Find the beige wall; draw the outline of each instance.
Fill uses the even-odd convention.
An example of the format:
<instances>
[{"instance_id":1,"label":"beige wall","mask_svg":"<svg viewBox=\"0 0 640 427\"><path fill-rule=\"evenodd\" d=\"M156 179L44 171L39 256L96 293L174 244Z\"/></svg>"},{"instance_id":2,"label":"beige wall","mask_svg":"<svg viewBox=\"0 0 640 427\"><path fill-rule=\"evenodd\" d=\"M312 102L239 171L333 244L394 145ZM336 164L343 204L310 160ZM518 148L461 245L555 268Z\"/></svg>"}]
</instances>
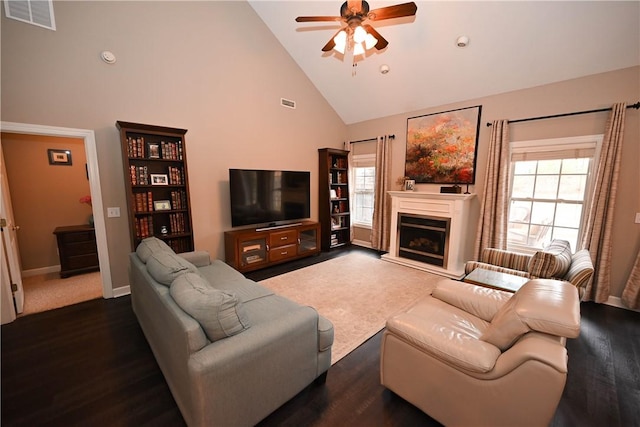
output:
<instances>
[{"instance_id":1,"label":"beige wall","mask_svg":"<svg viewBox=\"0 0 640 427\"><path fill-rule=\"evenodd\" d=\"M223 233L230 228L228 168L272 168L307 170L312 172L312 214L317 218L317 147L342 147L347 128L246 2L146 2L55 2L57 32L50 31L1 17L2 85L2 120L6 121L95 130L104 208L117 206L126 211L124 183L119 137L115 124L117 120L185 128L196 248L210 251L215 258L224 258ZM126 214L119 218L108 218L105 214L113 288L128 285L127 268L130 241ZM112 50L118 61L111 66L98 59L102 50ZM280 97L297 101L296 110L280 107Z\"/></svg>"},{"instance_id":2,"label":"beige wall","mask_svg":"<svg viewBox=\"0 0 640 427\"><path fill-rule=\"evenodd\" d=\"M80 139L2 133L2 148L5 159L15 223L21 227L17 234L21 261L23 270L28 270L58 266L59 262L56 239L52 233L57 226L88 224L88 218L92 211L90 206L79 202L80 197L90 194L86 170L86 161L84 141ZM72 166L49 165L48 149L63 149L71 151Z\"/></svg>"},{"instance_id":3,"label":"beige wall","mask_svg":"<svg viewBox=\"0 0 640 427\"><path fill-rule=\"evenodd\" d=\"M317 214L317 147L341 148L343 139L359 140L386 133L396 134L393 151L393 181L403 173L407 117L479 104L483 104L482 121L536 116L610 106L614 102L640 100L639 67L383 118L346 127L246 2L55 2L57 31L53 32L1 17L2 69L2 120L95 130L104 207L126 206L124 183L116 120L162 125L189 129L186 135L196 248L209 250L215 258L223 258L223 232L230 228L227 171L230 167L299 169L312 171L312 214ZM623 279L627 276L640 244L639 226L633 223L634 212L640 211L638 111L628 110L622 170L622 186L617 205L613 271L614 295L620 295ZM602 133L607 114L590 115L511 125L513 140ZM127 284L128 223L124 215L120 218L106 218L109 251L114 289ZM490 129L483 125L480 134L477 183L471 191L481 193ZM118 56L113 66L100 61L99 52L110 49ZM297 101L297 110L279 107L281 97Z\"/></svg>"},{"instance_id":4,"label":"beige wall","mask_svg":"<svg viewBox=\"0 0 640 427\"><path fill-rule=\"evenodd\" d=\"M392 188L397 177L403 176L406 144L407 118L419 115L478 105L482 105L481 125L478 150L476 184L469 189L473 193L482 194L484 185L483 180L487 160L490 129L485 123L500 119L516 119L611 107L612 103L621 102L634 103L640 101L640 66L517 91L467 101L349 125L349 140L364 139L384 134L396 134L392 152ZM640 111L627 108L619 189L616 205L613 236L612 296L620 296L640 247L640 224L634 224L635 213L640 211ZM553 138L604 133L608 113L596 113L568 117L512 124L509 126L511 141ZM416 190L439 192L439 185L418 184ZM475 234L466 241L471 248L474 244ZM479 202L474 207L477 219Z\"/></svg>"}]
</instances>

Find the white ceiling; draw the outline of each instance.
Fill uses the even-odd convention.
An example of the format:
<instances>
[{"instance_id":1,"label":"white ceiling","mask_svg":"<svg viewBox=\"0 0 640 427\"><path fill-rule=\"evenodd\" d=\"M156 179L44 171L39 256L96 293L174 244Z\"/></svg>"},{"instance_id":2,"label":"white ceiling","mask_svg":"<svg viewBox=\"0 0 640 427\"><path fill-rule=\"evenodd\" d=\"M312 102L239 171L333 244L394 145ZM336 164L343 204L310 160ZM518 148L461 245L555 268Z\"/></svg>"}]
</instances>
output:
<instances>
[{"instance_id":1,"label":"white ceiling","mask_svg":"<svg viewBox=\"0 0 640 427\"><path fill-rule=\"evenodd\" d=\"M390 43L384 50L371 53L358 62L356 75L352 77L352 56L342 58L336 53L325 53L320 50L339 29L339 22L296 23L296 16L338 16L343 0L303 1L273 1L249 0L249 3L346 124L398 114L628 67L640 65L640 1L469 1L417 1L416 17L368 22ZM370 10L406 2L369 0ZM467 35L471 41L466 48L458 48L455 43L459 35ZM383 63L391 68L385 76L378 71Z\"/></svg>"}]
</instances>

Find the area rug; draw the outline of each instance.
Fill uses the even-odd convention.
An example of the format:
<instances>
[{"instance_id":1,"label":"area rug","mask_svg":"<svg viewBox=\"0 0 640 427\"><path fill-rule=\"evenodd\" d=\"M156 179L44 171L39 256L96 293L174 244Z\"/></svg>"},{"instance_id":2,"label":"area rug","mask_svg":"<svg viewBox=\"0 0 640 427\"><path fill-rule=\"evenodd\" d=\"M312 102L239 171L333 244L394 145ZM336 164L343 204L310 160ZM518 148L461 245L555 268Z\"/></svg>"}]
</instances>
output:
<instances>
[{"instance_id":1,"label":"area rug","mask_svg":"<svg viewBox=\"0 0 640 427\"><path fill-rule=\"evenodd\" d=\"M283 296L302 304L314 307L318 312L330 320L334 326L335 337L332 349L332 364L334 364L383 328L387 319L396 313L406 309L423 297L429 294L437 282L443 279L441 276L381 260L365 254L351 253L346 255L261 281L260 284Z\"/></svg>"}]
</instances>

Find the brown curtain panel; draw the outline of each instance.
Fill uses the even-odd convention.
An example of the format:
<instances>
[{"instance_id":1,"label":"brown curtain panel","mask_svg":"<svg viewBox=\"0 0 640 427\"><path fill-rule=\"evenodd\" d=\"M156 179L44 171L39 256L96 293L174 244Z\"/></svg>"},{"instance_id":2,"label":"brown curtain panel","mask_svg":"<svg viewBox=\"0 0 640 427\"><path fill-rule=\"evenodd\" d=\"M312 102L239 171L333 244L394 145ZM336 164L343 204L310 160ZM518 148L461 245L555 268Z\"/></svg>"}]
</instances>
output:
<instances>
[{"instance_id":1,"label":"brown curtain panel","mask_svg":"<svg viewBox=\"0 0 640 427\"><path fill-rule=\"evenodd\" d=\"M355 169L353 163L353 145L350 141L344 142L344 150L348 152L348 159L347 161L348 169L347 173L348 177L349 189L349 212L354 212L354 208L353 204L355 199ZM353 216L349 223L349 230L350 236L349 240L351 243L354 239L354 235Z\"/></svg>"},{"instance_id":2,"label":"brown curtain panel","mask_svg":"<svg viewBox=\"0 0 640 427\"><path fill-rule=\"evenodd\" d=\"M488 247L500 249L506 249L507 226L509 204L510 166L511 162L510 155L510 146L508 136L508 120L498 120L493 122L489 148L488 161L484 184L484 195L481 201L481 209L475 245L475 259L478 260L483 249Z\"/></svg>"},{"instance_id":3,"label":"brown curtain panel","mask_svg":"<svg viewBox=\"0 0 640 427\"><path fill-rule=\"evenodd\" d=\"M623 304L629 308L634 309L640 309L640 249L638 252L637 258L629 278L623 291L621 299Z\"/></svg>"},{"instance_id":4,"label":"brown curtain panel","mask_svg":"<svg viewBox=\"0 0 640 427\"><path fill-rule=\"evenodd\" d=\"M388 194L389 186L390 166L391 162L390 155L391 151L390 146L390 138L386 136L377 137L376 158L374 207L372 224L371 243L373 248L380 251L388 251L390 239L390 217L391 213L390 198Z\"/></svg>"},{"instance_id":5,"label":"brown curtain panel","mask_svg":"<svg viewBox=\"0 0 640 427\"><path fill-rule=\"evenodd\" d=\"M617 191L624 130L624 122L626 110L626 102L613 105L603 141L595 179L596 179L582 243L582 247L588 249L594 262L594 275L592 281L587 286L583 299L602 303L607 301L610 295L611 275L611 241L613 216Z\"/></svg>"}]
</instances>

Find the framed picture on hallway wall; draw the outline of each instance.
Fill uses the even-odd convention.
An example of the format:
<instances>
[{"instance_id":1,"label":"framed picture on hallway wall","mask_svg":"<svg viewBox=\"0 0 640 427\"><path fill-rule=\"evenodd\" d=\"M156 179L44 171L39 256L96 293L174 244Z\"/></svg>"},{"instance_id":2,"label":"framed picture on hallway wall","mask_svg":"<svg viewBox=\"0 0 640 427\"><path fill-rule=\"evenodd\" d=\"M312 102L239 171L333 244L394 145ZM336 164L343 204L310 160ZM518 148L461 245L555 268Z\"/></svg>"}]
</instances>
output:
<instances>
[{"instance_id":1,"label":"framed picture on hallway wall","mask_svg":"<svg viewBox=\"0 0 640 427\"><path fill-rule=\"evenodd\" d=\"M405 175L417 183L450 184L475 184L475 170L481 110L482 105L460 109L408 118L407 123L407 142L405 164Z\"/></svg>"},{"instance_id":2,"label":"framed picture on hallway wall","mask_svg":"<svg viewBox=\"0 0 640 427\"><path fill-rule=\"evenodd\" d=\"M70 150L58 149L48 149L48 157L50 165L72 165L72 159Z\"/></svg>"}]
</instances>

